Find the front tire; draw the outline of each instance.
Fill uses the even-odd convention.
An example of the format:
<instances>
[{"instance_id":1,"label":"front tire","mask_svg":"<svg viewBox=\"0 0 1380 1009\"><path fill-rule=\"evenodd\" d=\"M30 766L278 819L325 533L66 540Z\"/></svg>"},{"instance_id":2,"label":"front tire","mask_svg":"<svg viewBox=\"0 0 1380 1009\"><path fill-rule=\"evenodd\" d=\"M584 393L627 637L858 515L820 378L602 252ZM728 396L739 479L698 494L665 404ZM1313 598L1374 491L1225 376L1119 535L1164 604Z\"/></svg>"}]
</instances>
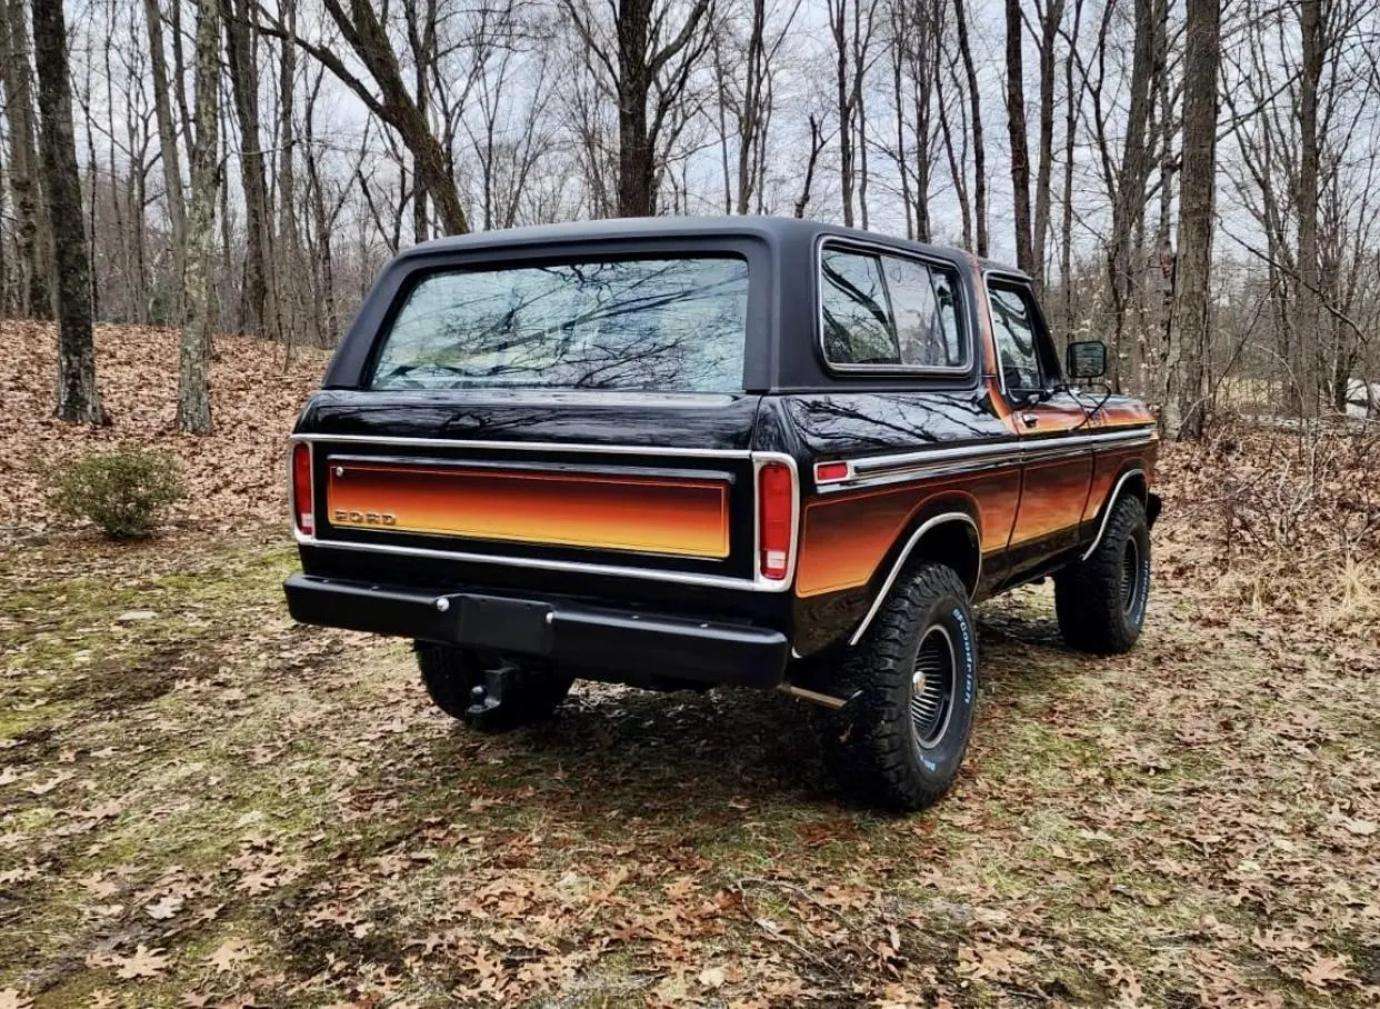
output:
<instances>
[{"instance_id":1,"label":"front tire","mask_svg":"<svg viewBox=\"0 0 1380 1009\"><path fill-rule=\"evenodd\" d=\"M475 651L431 642L416 641L414 647L422 680L434 704L447 714L480 731L501 732L550 718L570 690L572 679L547 666L534 663L487 666Z\"/></svg>"},{"instance_id":2,"label":"front tire","mask_svg":"<svg viewBox=\"0 0 1380 1009\"><path fill-rule=\"evenodd\" d=\"M850 702L826 720L824 740L827 762L844 791L871 803L903 811L919 810L939 799L952 785L967 749L975 707L977 680L977 645L965 587L957 573L944 565L924 564L899 581L843 667L842 686Z\"/></svg>"},{"instance_id":3,"label":"front tire","mask_svg":"<svg viewBox=\"0 0 1380 1009\"><path fill-rule=\"evenodd\" d=\"M1120 654L1129 651L1136 643L1143 628L1151 583L1151 551L1146 511L1140 500L1127 496L1116 501L1104 533L1092 555L1060 571L1055 578L1056 613L1062 637L1071 648L1098 654Z\"/></svg>"}]
</instances>

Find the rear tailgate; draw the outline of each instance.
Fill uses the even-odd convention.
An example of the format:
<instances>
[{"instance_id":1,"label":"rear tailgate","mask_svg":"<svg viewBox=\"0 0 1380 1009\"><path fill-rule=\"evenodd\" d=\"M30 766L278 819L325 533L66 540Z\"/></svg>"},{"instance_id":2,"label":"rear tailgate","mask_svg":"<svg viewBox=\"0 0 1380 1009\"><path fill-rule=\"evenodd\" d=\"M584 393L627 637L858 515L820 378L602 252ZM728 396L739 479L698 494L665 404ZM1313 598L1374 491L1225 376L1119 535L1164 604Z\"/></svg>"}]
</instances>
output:
<instances>
[{"instance_id":1,"label":"rear tailgate","mask_svg":"<svg viewBox=\"0 0 1380 1009\"><path fill-rule=\"evenodd\" d=\"M680 405L671 397L590 405L563 404L544 411L467 396L450 398L447 418L436 417L436 398L404 407L377 393L320 393L306 412L294 438L311 444L316 533L298 538L307 546L424 557L446 556L508 568L545 569L752 588L756 579L756 465L750 448L757 396L703 397ZM501 432L508 437L454 436ZM458 417L472 430L456 432ZM532 574L524 580L540 586L541 576ZM424 436L424 429L448 434Z\"/></svg>"},{"instance_id":2,"label":"rear tailgate","mask_svg":"<svg viewBox=\"0 0 1380 1009\"><path fill-rule=\"evenodd\" d=\"M331 450L326 453L326 520L332 528L548 547L574 547L586 550L727 560L730 552L730 498L735 476L730 470L664 469L650 467L430 457L409 460L390 456L381 458Z\"/></svg>"}]
</instances>

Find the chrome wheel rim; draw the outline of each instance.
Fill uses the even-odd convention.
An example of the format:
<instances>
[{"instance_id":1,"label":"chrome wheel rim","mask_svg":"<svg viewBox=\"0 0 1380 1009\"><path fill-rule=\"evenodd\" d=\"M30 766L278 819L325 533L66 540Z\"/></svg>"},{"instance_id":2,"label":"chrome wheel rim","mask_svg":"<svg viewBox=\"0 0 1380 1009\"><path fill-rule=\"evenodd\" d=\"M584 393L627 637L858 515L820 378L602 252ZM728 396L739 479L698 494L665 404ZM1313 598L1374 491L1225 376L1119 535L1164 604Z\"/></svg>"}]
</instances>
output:
<instances>
[{"instance_id":1,"label":"chrome wheel rim","mask_svg":"<svg viewBox=\"0 0 1380 1009\"><path fill-rule=\"evenodd\" d=\"M923 749L933 748L944 736L952 714L957 674L957 662L952 640L947 630L941 625L936 625L927 630L920 643L913 675L910 702L911 725L917 745Z\"/></svg>"},{"instance_id":2,"label":"chrome wheel rim","mask_svg":"<svg viewBox=\"0 0 1380 1009\"><path fill-rule=\"evenodd\" d=\"M1141 594L1141 570L1139 545L1134 538L1129 538L1126 543L1122 558L1120 580L1120 601L1124 613L1133 614L1138 606Z\"/></svg>"}]
</instances>

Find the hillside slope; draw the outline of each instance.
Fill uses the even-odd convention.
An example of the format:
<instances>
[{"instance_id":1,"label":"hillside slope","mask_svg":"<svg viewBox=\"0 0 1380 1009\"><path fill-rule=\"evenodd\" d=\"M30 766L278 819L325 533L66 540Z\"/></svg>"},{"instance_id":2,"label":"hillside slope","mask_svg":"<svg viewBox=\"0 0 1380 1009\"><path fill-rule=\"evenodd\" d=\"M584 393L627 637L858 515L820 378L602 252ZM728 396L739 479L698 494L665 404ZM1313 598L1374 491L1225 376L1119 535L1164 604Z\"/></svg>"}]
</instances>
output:
<instances>
[{"instance_id":1,"label":"hillside slope","mask_svg":"<svg viewBox=\"0 0 1380 1009\"><path fill-rule=\"evenodd\" d=\"M166 328L103 325L96 328L98 383L111 424L95 430L63 423L53 418L56 382L56 326L50 323L0 319L0 400L4 408L0 429L0 543L51 529L55 519L44 503L48 478L64 462L88 452L124 446L156 447L173 453L181 462L189 497L172 512L172 521L181 524L272 519L285 514L285 439L300 407L324 370L326 354L316 349L294 348L292 363L285 368L283 345L244 336L218 335L211 375L214 433L206 438L181 435L175 431L179 331Z\"/></svg>"}]
</instances>

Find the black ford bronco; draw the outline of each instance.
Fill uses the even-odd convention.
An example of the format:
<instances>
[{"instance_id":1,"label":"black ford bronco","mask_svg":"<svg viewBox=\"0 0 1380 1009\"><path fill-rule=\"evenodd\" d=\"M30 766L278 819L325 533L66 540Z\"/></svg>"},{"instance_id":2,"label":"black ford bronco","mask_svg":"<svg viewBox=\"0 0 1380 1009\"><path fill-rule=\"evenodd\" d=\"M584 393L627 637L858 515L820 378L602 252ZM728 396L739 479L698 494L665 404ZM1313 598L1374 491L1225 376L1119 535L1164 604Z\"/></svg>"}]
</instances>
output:
<instances>
[{"instance_id":1,"label":"black ford bronco","mask_svg":"<svg viewBox=\"0 0 1380 1009\"><path fill-rule=\"evenodd\" d=\"M749 218L615 220L497 232L429 242L402 254L385 269L296 425L291 458L293 517L303 570L284 586L296 620L414 638L422 678L437 706L479 729L510 728L551 714L578 676L664 690L725 684L782 690L824 707L824 745L845 789L884 805L912 810L932 802L952 783L970 738L979 658L971 605L992 594L1052 574L1059 627L1071 647L1105 654L1130 649L1143 626L1150 583L1150 529L1160 505L1150 488L1157 444L1154 418L1141 402L1068 384L1102 375L1106 349L1097 341L1069 345L1066 376L1027 276L954 251L794 219Z\"/></svg>"}]
</instances>

